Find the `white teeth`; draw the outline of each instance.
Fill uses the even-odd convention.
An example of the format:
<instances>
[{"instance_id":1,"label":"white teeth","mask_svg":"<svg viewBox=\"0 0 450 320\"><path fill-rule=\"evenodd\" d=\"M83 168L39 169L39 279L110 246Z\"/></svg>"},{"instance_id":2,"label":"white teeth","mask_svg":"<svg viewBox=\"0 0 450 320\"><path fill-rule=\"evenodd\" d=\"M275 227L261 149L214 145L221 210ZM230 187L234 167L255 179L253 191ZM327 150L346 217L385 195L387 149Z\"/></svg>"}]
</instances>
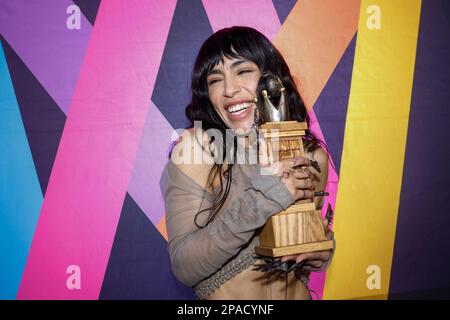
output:
<instances>
[{"instance_id":1,"label":"white teeth","mask_svg":"<svg viewBox=\"0 0 450 320\"><path fill-rule=\"evenodd\" d=\"M235 114L239 114L241 113L251 105L251 102L247 102L245 103L237 104L232 106L228 108L228 112Z\"/></svg>"}]
</instances>

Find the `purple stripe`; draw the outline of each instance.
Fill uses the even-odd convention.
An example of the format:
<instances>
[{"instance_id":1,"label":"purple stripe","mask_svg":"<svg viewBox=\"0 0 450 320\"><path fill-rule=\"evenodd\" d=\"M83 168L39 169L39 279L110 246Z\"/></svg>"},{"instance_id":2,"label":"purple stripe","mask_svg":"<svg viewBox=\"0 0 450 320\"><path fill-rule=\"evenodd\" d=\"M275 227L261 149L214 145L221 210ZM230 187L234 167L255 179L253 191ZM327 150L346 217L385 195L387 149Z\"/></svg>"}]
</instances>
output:
<instances>
[{"instance_id":1,"label":"purple stripe","mask_svg":"<svg viewBox=\"0 0 450 320\"><path fill-rule=\"evenodd\" d=\"M276 10L281 23L283 24L285 21L287 17L297 2L297 0L272 0L273 3Z\"/></svg>"},{"instance_id":2,"label":"purple stripe","mask_svg":"<svg viewBox=\"0 0 450 320\"><path fill-rule=\"evenodd\" d=\"M165 212L164 202L160 190L159 183L164 167L168 160L167 150L170 144L170 140L173 130L168 122L155 106L152 101L147 116L143 134L136 159L134 163L132 177L129 186L128 191L153 224L157 225Z\"/></svg>"},{"instance_id":3,"label":"purple stripe","mask_svg":"<svg viewBox=\"0 0 450 320\"><path fill-rule=\"evenodd\" d=\"M336 172L339 173L340 168L345 128L352 73L356 40L356 33L343 55L343 56L336 67L322 92L314 105L314 111L319 122L334 163Z\"/></svg>"},{"instance_id":4,"label":"purple stripe","mask_svg":"<svg viewBox=\"0 0 450 320\"><path fill-rule=\"evenodd\" d=\"M56 1L48 0L34 1L16 0L14 1L5 1L0 4L0 32L23 61L44 87L49 94L62 110L67 114L92 28L86 19L81 13L81 30L69 30L66 25L66 20L71 15L66 13L67 8L74 3L69 0L62 0Z\"/></svg>"},{"instance_id":5,"label":"purple stripe","mask_svg":"<svg viewBox=\"0 0 450 320\"><path fill-rule=\"evenodd\" d=\"M38 177L43 195L45 196L46 190L64 126L66 118L64 114L26 66L24 64L7 42L3 40L3 45L11 76L24 127Z\"/></svg>"},{"instance_id":6,"label":"purple stripe","mask_svg":"<svg viewBox=\"0 0 450 320\"><path fill-rule=\"evenodd\" d=\"M73 0L74 3L79 6L81 11L86 18L88 19L92 26L93 24L94 26L95 20L97 15L101 0Z\"/></svg>"},{"instance_id":7,"label":"purple stripe","mask_svg":"<svg viewBox=\"0 0 450 320\"><path fill-rule=\"evenodd\" d=\"M194 294L192 288L186 287L173 276L166 241L161 235L156 228L148 219L130 195L127 192L116 233L113 247L111 252L100 295L100 300L131 299L169 299L173 300L186 299L194 299Z\"/></svg>"},{"instance_id":8,"label":"purple stripe","mask_svg":"<svg viewBox=\"0 0 450 320\"><path fill-rule=\"evenodd\" d=\"M413 89L405 157L402 185L389 293L390 299L403 298L450 298L450 251L447 246L450 242L450 203L446 200L450 198L450 168L448 164L450 160L450 150L447 145L447 140L450 135L450 116L448 105L450 98L450 40L448 36L450 7L447 1L422 1L422 8Z\"/></svg>"},{"instance_id":9,"label":"purple stripe","mask_svg":"<svg viewBox=\"0 0 450 320\"><path fill-rule=\"evenodd\" d=\"M190 92L189 88L192 69L197 53L204 40L212 34L212 30L202 4L200 0L194 1L178 1L176 7L167 39L152 96L152 102L146 120L143 137L135 163L128 191L150 220L157 226L165 212L164 202L160 191L159 182L163 169L168 160L167 152L173 128L184 128L190 125L185 115L185 110L190 98Z\"/></svg>"}]
</instances>

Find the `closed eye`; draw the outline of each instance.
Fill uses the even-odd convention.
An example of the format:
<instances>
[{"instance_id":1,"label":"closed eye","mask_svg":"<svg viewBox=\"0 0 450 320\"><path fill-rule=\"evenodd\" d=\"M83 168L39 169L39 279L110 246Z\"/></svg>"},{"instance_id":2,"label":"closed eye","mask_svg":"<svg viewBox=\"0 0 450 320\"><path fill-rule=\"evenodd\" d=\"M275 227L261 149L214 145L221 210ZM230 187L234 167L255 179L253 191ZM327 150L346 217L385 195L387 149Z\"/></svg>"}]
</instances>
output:
<instances>
[{"instance_id":1,"label":"closed eye","mask_svg":"<svg viewBox=\"0 0 450 320\"><path fill-rule=\"evenodd\" d=\"M253 70L251 69L243 69L239 71L238 74L240 75L241 74L253 72Z\"/></svg>"},{"instance_id":2,"label":"closed eye","mask_svg":"<svg viewBox=\"0 0 450 320\"><path fill-rule=\"evenodd\" d=\"M213 85L219 82L221 80L219 79L211 79L210 81L209 79L208 85Z\"/></svg>"}]
</instances>

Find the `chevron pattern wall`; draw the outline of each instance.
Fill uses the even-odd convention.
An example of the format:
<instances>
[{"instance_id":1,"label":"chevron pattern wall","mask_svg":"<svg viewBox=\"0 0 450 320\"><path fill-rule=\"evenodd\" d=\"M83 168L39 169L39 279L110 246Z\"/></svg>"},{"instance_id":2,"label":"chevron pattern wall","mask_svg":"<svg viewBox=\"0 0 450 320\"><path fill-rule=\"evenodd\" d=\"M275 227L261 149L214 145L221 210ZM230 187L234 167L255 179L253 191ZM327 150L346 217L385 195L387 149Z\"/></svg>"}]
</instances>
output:
<instances>
[{"instance_id":1,"label":"chevron pattern wall","mask_svg":"<svg viewBox=\"0 0 450 320\"><path fill-rule=\"evenodd\" d=\"M318 299L388 299L426 297L450 297L450 250L445 249L450 242L450 206L446 199L450 198L450 151L445 142L450 135L450 115L448 108L450 81L450 4L444 0L232 0L126 0L30 1L19 0L0 2L0 299L194 299L193 291L177 281L171 273L159 180L167 160L172 130L188 126L183 110L189 101L190 74L197 51L205 39L219 29L237 24L254 27L271 39L287 60L312 119L312 130L328 145L331 154L327 201L335 208L334 230L338 246L333 263L328 272L312 274L311 285Z\"/></svg>"}]
</instances>

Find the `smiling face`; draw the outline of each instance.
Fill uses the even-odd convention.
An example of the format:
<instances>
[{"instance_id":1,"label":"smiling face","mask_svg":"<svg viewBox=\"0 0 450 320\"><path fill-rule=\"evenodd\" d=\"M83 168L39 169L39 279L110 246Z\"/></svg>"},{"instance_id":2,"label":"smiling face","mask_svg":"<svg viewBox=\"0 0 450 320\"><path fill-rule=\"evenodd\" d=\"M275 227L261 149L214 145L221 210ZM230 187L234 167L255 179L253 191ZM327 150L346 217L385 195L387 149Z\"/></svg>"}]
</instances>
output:
<instances>
[{"instance_id":1,"label":"smiling face","mask_svg":"<svg viewBox=\"0 0 450 320\"><path fill-rule=\"evenodd\" d=\"M222 62L217 65L208 73L207 80L209 98L216 111L228 127L234 129L240 129L246 132L252 127L254 118L254 112L256 108L254 101L256 95L256 91L261 75L259 68L254 62L240 57L231 59L224 57Z\"/></svg>"}]
</instances>

